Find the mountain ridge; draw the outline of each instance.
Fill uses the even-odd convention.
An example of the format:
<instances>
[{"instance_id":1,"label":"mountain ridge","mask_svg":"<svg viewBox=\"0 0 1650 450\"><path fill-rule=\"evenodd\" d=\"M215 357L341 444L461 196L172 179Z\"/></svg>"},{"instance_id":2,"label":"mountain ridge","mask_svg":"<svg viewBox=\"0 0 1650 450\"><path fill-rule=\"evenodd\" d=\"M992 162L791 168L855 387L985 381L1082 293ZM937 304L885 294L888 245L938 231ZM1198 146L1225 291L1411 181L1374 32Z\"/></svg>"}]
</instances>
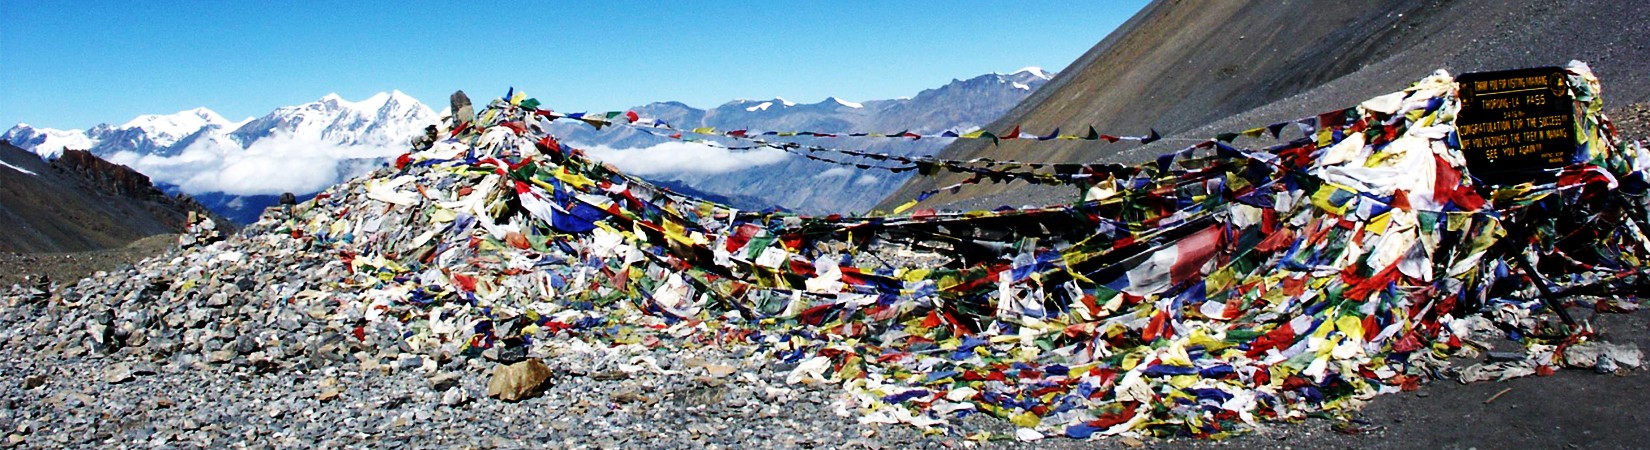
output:
<instances>
[{"instance_id":1,"label":"mountain ridge","mask_svg":"<svg viewBox=\"0 0 1650 450\"><path fill-rule=\"evenodd\" d=\"M989 73L922 90L909 98L849 101L832 96L815 103L792 102L780 97L765 100L737 99L705 110L674 101L648 103L632 109L642 116L662 121L680 129L703 127L780 131L937 133L946 130L969 131L991 121L1050 80L1051 75L1039 68L1031 67L1007 74ZM656 149L672 154L696 150L667 138L628 128L596 130L582 124L556 122L552 133L572 145L594 149L598 158L607 157L621 168L657 179L681 182L708 193L733 197L758 195L777 206L805 213L848 213L865 211L912 174L908 173L844 173L840 166L768 150L733 153L706 152L700 158L682 158L681 165L713 159L742 159L754 161L736 169L726 169L740 164L700 163L718 166L718 170L670 172L642 166L628 152ZM795 138L800 143L906 155L929 155L941 149L942 140L892 141L886 139L842 137L834 139ZM867 162L848 157L846 163Z\"/></svg>"},{"instance_id":2,"label":"mountain ridge","mask_svg":"<svg viewBox=\"0 0 1650 450\"><path fill-rule=\"evenodd\" d=\"M181 232L190 211L211 214L205 207L186 196L168 195L152 185L148 177L127 167L105 161L83 150L70 150L48 163L29 151L0 140L0 222L7 223L7 233L0 233L0 251L21 252L66 252L115 248L148 236ZM221 216L215 216L226 227Z\"/></svg>"},{"instance_id":3,"label":"mountain ridge","mask_svg":"<svg viewBox=\"0 0 1650 450\"><path fill-rule=\"evenodd\" d=\"M439 115L420 101L396 89L353 101L331 92L312 102L279 107L262 116L232 122L204 106L167 114L144 114L118 125L103 123L84 131L36 128L20 123L0 136L49 159L61 155L64 148L79 149L152 175L156 185L171 193L187 193L238 223L250 223L284 191L303 196L377 167L406 150L406 143ZM801 103L778 97L763 100L736 99L703 110L678 101L653 102L633 108L640 113L685 127L712 126L827 131L936 132L948 129L971 129L991 120L1054 76L1038 67L1028 67L1014 72L985 74L930 88L905 98L853 101L834 96L812 103ZM752 207L777 207L812 212L863 210L904 179L902 174L865 174L845 176L828 164L780 155L766 155L761 171L658 174L672 182ZM558 122L555 131L565 141L582 146L625 149L650 147L670 141L633 129L597 131L579 124ZM895 143L859 140L850 142L820 142L904 154L929 154L939 149L939 142ZM263 172L248 171L256 163L272 166ZM284 185L263 181L302 178ZM199 161L217 165L200 168ZM808 181L798 190L798 180Z\"/></svg>"},{"instance_id":4,"label":"mountain ridge","mask_svg":"<svg viewBox=\"0 0 1650 450\"><path fill-rule=\"evenodd\" d=\"M7 130L0 138L47 158L53 157L66 148L90 151L104 158L122 151L130 151L144 155L175 156L189 144L214 131L230 136L244 147L282 131L337 144L400 144L422 130L422 125L413 131L403 131L413 123L435 123L435 112L414 98L398 90L377 93L360 101L349 101L334 93L326 94L316 101L295 105L278 107L262 116L231 122L209 108L202 106L168 114L142 114L118 126L107 123L99 124L87 130L39 128L21 122Z\"/></svg>"},{"instance_id":5,"label":"mountain ridge","mask_svg":"<svg viewBox=\"0 0 1650 450\"><path fill-rule=\"evenodd\" d=\"M77 148L150 175L167 192L192 194L236 223L250 223L283 192L310 193L370 170L404 150L408 141L437 119L433 110L397 89L351 102L332 92L313 102L276 108L266 115L233 123L204 106L169 114L144 114L120 125L100 124L86 131L34 128L21 123L0 136L47 159L59 158L65 148Z\"/></svg>"}]
</instances>

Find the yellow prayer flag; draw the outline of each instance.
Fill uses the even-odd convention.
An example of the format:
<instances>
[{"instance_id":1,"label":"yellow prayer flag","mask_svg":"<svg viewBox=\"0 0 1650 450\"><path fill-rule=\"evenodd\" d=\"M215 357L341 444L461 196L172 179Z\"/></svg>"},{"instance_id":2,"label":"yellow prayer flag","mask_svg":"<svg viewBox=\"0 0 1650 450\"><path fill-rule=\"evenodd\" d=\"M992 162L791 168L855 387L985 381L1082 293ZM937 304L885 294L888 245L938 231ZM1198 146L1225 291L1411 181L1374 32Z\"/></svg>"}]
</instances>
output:
<instances>
[{"instance_id":1,"label":"yellow prayer flag","mask_svg":"<svg viewBox=\"0 0 1650 450\"><path fill-rule=\"evenodd\" d=\"M900 214L918 205L918 201L912 200L895 208L893 212L895 214Z\"/></svg>"},{"instance_id":2,"label":"yellow prayer flag","mask_svg":"<svg viewBox=\"0 0 1650 450\"><path fill-rule=\"evenodd\" d=\"M1361 318L1354 315L1345 315L1338 318L1335 322L1336 329L1346 336L1360 340L1364 337L1364 332Z\"/></svg>"},{"instance_id":3,"label":"yellow prayer flag","mask_svg":"<svg viewBox=\"0 0 1650 450\"><path fill-rule=\"evenodd\" d=\"M1224 291L1230 287L1234 280L1235 276L1235 270L1230 266L1226 266L1209 274L1206 283L1206 297L1212 297Z\"/></svg>"},{"instance_id":4,"label":"yellow prayer flag","mask_svg":"<svg viewBox=\"0 0 1650 450\"><path fill-rule=\"evenodd\" d=\"M1369 231L1377 235L1384 235L1386 230L1391 223L1392 215L1390 211L1389 211L1373 217L1365 227L1365 230Z\"/></svg>"}]
</instances>

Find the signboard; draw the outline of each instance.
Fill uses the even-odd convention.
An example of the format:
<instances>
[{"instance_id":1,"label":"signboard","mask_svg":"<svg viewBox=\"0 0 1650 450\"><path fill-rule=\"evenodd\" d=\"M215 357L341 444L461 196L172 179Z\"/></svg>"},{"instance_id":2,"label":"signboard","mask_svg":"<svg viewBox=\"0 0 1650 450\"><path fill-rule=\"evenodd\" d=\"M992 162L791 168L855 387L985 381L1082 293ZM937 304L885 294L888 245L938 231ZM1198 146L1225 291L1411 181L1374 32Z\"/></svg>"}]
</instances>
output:
<instances>
[{"instance_id":1,"label":"signboard","mask_svg":"<svg viewBox=\"0 0 1650 450\"><path fill-rule=\"evenodd\" d=\"M1470 172L1482 182L1493 185L1517 184L1551 177L1551 170L1571 163L1577 150L1574 132L1574 105L1568 88L1565 70L1556 66L1491 72L1467 73L1456 78L1462 104L1456 122L1459 141Z\"/></svg>"}]
</instances>

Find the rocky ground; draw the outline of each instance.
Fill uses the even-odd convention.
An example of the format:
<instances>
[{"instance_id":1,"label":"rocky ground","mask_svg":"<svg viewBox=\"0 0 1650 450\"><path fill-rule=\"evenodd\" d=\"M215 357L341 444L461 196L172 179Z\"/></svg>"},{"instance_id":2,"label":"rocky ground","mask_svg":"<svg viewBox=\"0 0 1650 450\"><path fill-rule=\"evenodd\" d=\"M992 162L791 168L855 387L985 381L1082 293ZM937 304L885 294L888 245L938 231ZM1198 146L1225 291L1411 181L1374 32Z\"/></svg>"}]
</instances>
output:
<instances>
[{"instance_id":1,"label":"rocky ground","mask_svg":"<svg viewBox=\"0 0 1650 450\"><path fill-rule=\"evenodd\" d=\"M778 362L752 347L670 339L612 347L613 337L547 335L527 351L455 355L414 347L358 326L359 315L341 314L322 299L301 294L338 268L284 254L179 253L165 235L119 250L71 254L0 255L0 276L6 276L0 310L0 445L29 448L409 447L414 448L1378 448L1511 448L1637 448L1650 439L1650 380L1642 372L1565 370L1551 376L1461 385L1445 378L1414 392L1378 397L1356 417L1267 424L1225 441L1120 436L1084 442L1055 437L1036 442L1013 441L1014 427L1005 421L977 415L958 422L951 434L929 434L905 425L859 424L837 388L787 379L797 364ZM1650 313L1598 314L1576 310L1599 330L1598 340L1650 348ZM1624 130L1644 130L1650 110L1638 104L1611 115ZM202 291L225 295L184 296L174 283L220 283ZM42 272L58 283L37 290L31 281ZM153 253L162 259L133 269L131 261ZM283 271L260 270L271 264L294 265ZM515 378L494 377L503 368ZM108 274L73 282L101 270Z\"/></svg>"},{"instance_id":2,"label":"rocky ground","mask_svg":"<svg viewBox=\"0 0 1650 450\"><path fill-rule=\"evenodd\" d=\"M1551 376L1464 385L1444 379L1415 392L1379 397L1357 417L1265 424L1233 439L1213 442L1182 438L1116 437L1082 441L1054 437L1037 442L1015 442L1009 422L978 415L960 421L951 434L928 434L907 425L858 424L857 415L840 415L840 389L786 379L797 365L780 363L750 347L670 341L610 346L611 340L559 335L533 346L528 354L447 355L381 337L372 330L359 330L301 294L282 304L270 301L311 280L259 276L260 254L222 267L188 259L172 250L162 256L172 264L131 267L47 293L16 285L5 293L0 328L0 444L26 448L408 447L413 448L1304 448L1500 448L1530 444L1550 448L1633 448L1650 438L1650 377L1627 370L1605 374L1570 369ZM224 275L223 296L169 298L153 270L200 263ZM1650 314L1594 314L1576 311L1599 328L1601 340L1650 347ZM524 386L494 381L495 370L531 367L540 360L539 370L523 370ZM326 267L317 261L299 261L297 272L323 279Z\"/></svg>"},{"instance_id":3,"label":"rocky ground","mask_svg":"<svg viewBox=\"0 0 1650 450\"><path fill-rule=\"evenodd\" d=\"M1650 138L1650 103L1636 103L1610 109L1606 114L1611 118L1618 130L1619 135L1626 140L1644 141Z\"/></svg>"},{"instance_id":4,"label":"rocky ground","mask_svg":"<svg viewBox=\"0 0 1650 450\"><path fill-rule=\"evenodd\" d=\"M59 280L69 284L100 271L113 271L161 253L177 245L177 235L166 234L147 237L133 242L121 248L81 252L37 253L0 252L0 288L16 284L29 285L42 274L49 280Z\"/></svg>"}]
</instances>

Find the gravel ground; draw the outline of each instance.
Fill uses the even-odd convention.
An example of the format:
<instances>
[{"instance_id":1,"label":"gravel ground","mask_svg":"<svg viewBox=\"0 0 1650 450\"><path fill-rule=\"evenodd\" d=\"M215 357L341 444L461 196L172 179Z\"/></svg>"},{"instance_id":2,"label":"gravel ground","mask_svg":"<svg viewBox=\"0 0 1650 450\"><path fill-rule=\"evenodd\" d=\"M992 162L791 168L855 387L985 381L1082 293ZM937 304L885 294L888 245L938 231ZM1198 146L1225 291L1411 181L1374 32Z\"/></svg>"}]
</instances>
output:
<instances>
[{"instance_id":1,"label":"gravel ground","mask_svg":"<svg viewBox=\"0 0 1650 450\"><path fill-rule=\"evenodd\" d=\"M0 288L16 284L27 284L44 274L50 280L65 281L69 284L100 271L114 271L164 252L177 244L177 235L163 234L140 239L120 248L79 252L47 253L30 253L0 252Z\"/></svg>"},{"instance_id":2,"label":"gravel ground","mask_svg":"<svg viewBox=\"0 0 1650 450\"><path fill-rule=\"evenodd\" d=\"M1504 448L1526 442L1573 448L1632 448L1650 437L1650 417L1641 406L1650 400L1649 380L1640 373L1613 376L1566 370L1556 376L1467 385L1439 381L1416 392L1379 398L1348 428L1329 419L1267 425L1226 441L1118 438L1076 441L1055 438L1035 443L1004 441L978 443L956 435L927 436L908 426L864 425L833 413L839 394L834 387L785 384L786 367L743 355L739 347L678 352L666 349L611 349L543 355L555 374L541 395L514 404L485 397L487 373L499 363L482 359L441 361L353 344L337 352L292 352L272 364L238 353L224 362L187 352L166 356L129 347L105 355L89 339L60 341L53 329L84 335L89 320L55 313L51 307L25 304L6 308L0 366L0 426L9 444L32 448L408 447L413 448L1161 448ZM1599 317L1605 331L1645 346L1650 330L1645 314ZM959 424L964 433L1013 431L1004 421L976 416Z\"/></svg>"},{"instance_id":3,"label":"gravel ground","mask_svg":"<svg viewBox=\"0 0 1650 450\"><path fill-rule=\"evenodd\" d=\"M554 374L542 394L516 403L487 398L488 373L502 364L487 357L438 358L411 352L389 340L352 338L318 316L251 303L262 296L250 293L221 301L210 299L171 303L151 297L157 292L135 292L124 301L102 298L121 309L118 313L95 300L80 305L16 287L7 294L0 315L0 380L0 426L9 444L33 447L155 447L218 448L243 445L287 447L465 447L728 448L761 444L777 447L906 447L921 440L921 432L907 427L869 427L831 413L837 397L833 388L785 384L786 366L771 364L748 348L593 347L576 337L563 340L530 354L548 362ZM120 272L106 280L125 280ZM131 268L123 275L142 276Z\"/></svg>"},{"instance_id":4,"label":"gravel ground","mask_svg":"<svg viewBox=\"0 0 1650 450\"><path fill-rule=\"evenodd\" d=\"M844 394L837 386L786 383L791 368L749 345L724 346L684 340L614 346L603 336L542 335L529 354L512 358L495 353L456 355L410 348L371 329L358 334L314 299L290 298L283 304L269 299L329 276L321 262L277 254L249 254L243 264L214 267L224 284L198 290L226 295L173 295L153 280L190 277L188 253L168 249L159 259L41 292L14 285L0 299L0 443L25 448L407 447L412 448L1048 448L1501 448L1532 443L1540 447L1633 448L1650 439L1649 377L1625 371L1616 376L1571 370L1549 377L1464 385L1442 380L1415 392L1380 397L1351 421L1312 419L1296 423L1268 423L1232 439L1212 442L1181 438L1116 437L1082 441L1054 438L1032 443L1009 440L1014 428L1006 421L978 415L959 421L950 434L929 434L905 425L859 424L856 417L837 414ZM487 396L492 372L521 357L542 359L550 376L538 395L511 403ZM1650 314L1588 315L1606 341L1650 347ZM278 261L285 270L266 270Z\"/></svg>"}]
</instances>

